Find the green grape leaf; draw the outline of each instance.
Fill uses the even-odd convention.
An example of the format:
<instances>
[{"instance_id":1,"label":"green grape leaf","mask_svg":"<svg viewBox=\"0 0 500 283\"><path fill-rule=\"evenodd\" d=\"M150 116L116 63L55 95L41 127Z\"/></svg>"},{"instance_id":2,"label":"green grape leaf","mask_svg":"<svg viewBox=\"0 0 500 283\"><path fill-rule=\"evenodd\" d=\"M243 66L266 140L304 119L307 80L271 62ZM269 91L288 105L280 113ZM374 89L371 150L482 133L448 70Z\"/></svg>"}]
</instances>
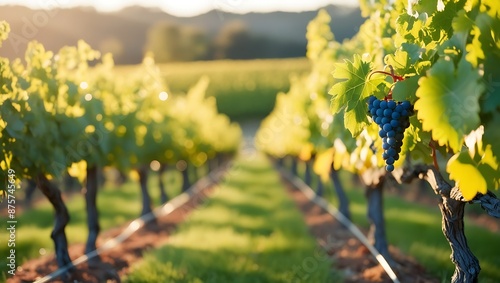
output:
<instances>
[{"instance_id":1,"label":"green grape leaf","mask_svg":"<svg viewBox=\"0 0 500 283\"><path fill-rule=\"evenodd\" d=\"M63 172L67 168L68 164L67 165L68 160L65 155L63 149L58 147L54 147L52 151L50 162L46 165L46 172L56 177L60 177Z\"/></svg>"},{"instance_id":2,"label":"green grape leaf","mask_svg":"<svg viewBox=\"0 0 500 283\"><path fill-rule=\"evenodd\" d=\"M452 27L455 33L466 33L467 33L467 35L474 25L474 20L470 19L465 10L460 10L453 19L452 23Z\"/></svg>"},{"instance_id":3,"label":"green grape leaf","mask_svg":"<svg viewBox=\"0 0 500 283\"><path fill-rule=\"evenodd\" d=\"M399 16L396 21L397 26L396 27L397 33L402 37L395 42L396 46L402 45L405 42L413 42L418 36L418 32L421 27L421 25L416 18L406 13Z\"/></svg>"},{"instance_id":4,"label":"green grape leaf","mask_svg":"<svg viewBox=\"0 0 500 283\"><path fill-rule=\"evenodd\" d=\"M419 87L416 93L418 99L413 107L417 110L417 116L422 122L422 130L432 132L432 138L438 142L441 146L447 146L455 152L460 151L465 136L480 125L479 111L480 109L478 100L480 95L483 90L483 85L480 81L480 76L475 68L474 70L470 63L463 59L461 59L456 70L452 60L440 59L429 71L426 77L422 77L419 81Z\"/></svg>"},{"instance_id":5,"label":"green grape leaf","mask_svg":"<svg viewBox=\"0 0 500 283\"><path fill-rule=\"evenodd\" d=\"M482 141L486 144L492 145L491 146L491 148L494 156L500 156L500 131L498 130L498 126L500 123L500 115L494 115L492 119L485 125L484 136L483 134Z\"/></svg>"},{"instance_id":6,"label":"green grape leaf","mask_svg":"<svg viewBox=\"0 0 500 283\"><path fill-rule=\"evenodd\" d=\"M43 135L47 133L47 129L46 120L44 119L40 119L40 117L36 115L32 112L27 112L26 115L25 113L27 121L29 118L29 129L34 138L38 138L43 137Z\"/></svg>"},{"instance_id":7,"label":"green grape leaf","mask_svg":"<svg viewBox=\"0 0 500 283\"><path fill-rule=\"evenodd\" d=\"M393 90L392 95L394 100L398 101L402 101L407 100L413 103L415 102L417 98L416 95L416 91L418 87L418 82L420 78L420 76L413 76L411 77L406 79L402 81L397 82L394 87Z\"/></svg>"},{"instance_id":8,"label":"green grape leaf","mask_svg":"<svg viewBox=\"0 0 500 283\"><path fill-rule=\"evenodd\" d=\"M411 67L411 62L409 58L409 54L405 51L401 50L397 50L394 54L388 54L384 59L386 65L389 65L393 67L396 72L396 74L406 74L412 71L408 71Z\"/></svg>"},{"instance_id":9,"label":"green grape leaf","mask_svg":"<svg viewBox=\"0 0 500 283\"><path fill-rule=\"evenodd\" d=\"M481 98L481 110L486 113L494 113L495 116L500 108L500 75L495 75L495 78L490 72L490 76L487 78L483 78L486 86L486 90L484 94ZM500 60L498 60L497 65L500 64Z\"/></svg>"},{"instance_id":10,"label":"green grape leaf","mask_svg":"<svg viewBox=\"0 0 500 283\"><path fill-rule=\"evenodd\" d=\"M415 115L410 118L410 127L405 131L402 149L402 153L400 155L400 159L403 159L405 155L410 154L413 160L419 160L425 163L432 163L431 150L429 144L431 141L431 135L429 132L425 132L421 130L422 126L420 122Z\"/></svg>"},{"instance_id":11,"label":"green grape leaf","mask_svg":"<svg viewBox=\"0 0 500 283\"><path fill-rule=\"evenodd\" d=\"M336 135L332 137L331 136L331 140L340 139L345 147L346 147L347 152L351 152L355 150L357 146L356 145L356 139L353 138L350 132L346 129L345 124L345 119L344 115L338 114L336 114L332 123L330 129L330 133Z\"/></svg>"},{"instance_id":12,"label":"green grape leaf","mask_svg":"<svg viewBox=\"0 0 500 283\"><path fill-rule=\"evenodd\" d=\"M345 111L344 119L345 125L354 137L359 135L368 121L366 114L368 109L365 99L378 90L378 86L385 82L383 76L373 75L369 80L368 76L371 70L371 63L362 60L359 55L354 55L353 62L347 60L343 63L335 64L335 70L332 77L343 81L338 82L331 88L329 92L332 96L331 109L334 114L338 113L343 110Z\"/></svg>"},{"instance_id":13,"label":"green grape leaf","mask_svg":"<svg viewBox=\"0 0 500 283\"><path fill-rule=\"evenodd\" d=\"M416 44L407 43L403 43L401 46L402 50L406 52L408 55L408 60L412 63L410 64L414 64L419 61L422 60L422 56L424 49L420 46Z\"/></svg>"},{"instance_id":14,"label":"green grape leaf","mask_svg":"<svg viewBox=\"0 0 500 283\"><path fill-rule=\"evenodd\" d=\"M431 62L427 60L425 61L423 61L416 63L415 68L416 73L420 75L424 74L431 66Z\"/></svg>"},{"instance_id":15,"label":"green grape leaf","mask_svg":"<svg viewBox=\"0 0 500 283\"><path fill-rule=\"evenodd\" d=\"M346 111L344 114L344 125L351 133L353 137L357 136L362 132L366 125L367 120L366 111Z\"/></svg>"},{"instance_id":16,"label":"green grape leaf","mask_svg":"<svg viewBox=\"0 0 500 283\"><path fill-rule=\"evenodd\" d=\"M420 13L426 13L429 15L431 15L438 11L438 4L441 0L428 0L426 1L413 1L408 5L412 5L413 10L414 10Z\"/></svg>"},{"instance_id":17,"label":"green grape leaf","mask_svg":"<svg viewBox=\"0 0 500 283\"><path fill-rule=\"evenodd\" d=\"M73 82L68 81L67 84L68 89L67 90L67 101L68 105L73 106L77 103L78 99L78 86Z\"/></svg>"},{"instance_id":18,"label":"green grape leaf","mask_svg":"<svg viewBox=\"0 0 500 283\"><path fill-rule=\"evenodd\" d=\"M486 91L481 98L481 110L486 113L495 113L500 107L500 74L498 71L498 67L500 63L500 54L498 51L500 47L500 41L497 40L500 35L500 19L493 19L488 15L484 13L480 13L475 19L477 24L471 32L472 40L467 46L466 48L469 52L466 56L467 60L475 66L481 66L484 73L483 81L486 87Z\"/></svg>"},{"instance_id":19,"label":"green grape leaf","mask_svg":"<svg viewBox=\"0 0 500 283\"><path fill-rule=\"evenodd\" d=\"M407 43L403 43L400 48L393 54L389 54L384 58L385 64L393 67L397 74L401 74L410 75L415 72L419 62L427 62L422 59L424 49L416 44Z\"/></svg>"},{"instance_id":20,"label":"green grape leaf","mask_svg":"<svg viewBox=\"0 0 500 283\"><path fill-rule=\"evenodd\" d=\"M436 13L432 18L432 25L439 28L435 30L446 33L446 36L449 37L453 34L453 29L452 27L454 18L458 13L459 11L463 11L463 8L466 1L462 0L460 1L448 1L441 12ZM423 2L425 1L420 1Z\"/></svg>"},{"instance_id":21,"label":"green grape leaf","mask_svg":"<svg viewBox=\"0 0 500 283\"><path fill-rule=\"evenodd\" d=\"M2 114L2 118L6 123L5 129L11 137L18 138L22 138L25 130L25 126L24 122L20 119L20 115L18 110L14 106L11 100L7 100L3 102L0 108Z\"/></svg>"}]
</instances>

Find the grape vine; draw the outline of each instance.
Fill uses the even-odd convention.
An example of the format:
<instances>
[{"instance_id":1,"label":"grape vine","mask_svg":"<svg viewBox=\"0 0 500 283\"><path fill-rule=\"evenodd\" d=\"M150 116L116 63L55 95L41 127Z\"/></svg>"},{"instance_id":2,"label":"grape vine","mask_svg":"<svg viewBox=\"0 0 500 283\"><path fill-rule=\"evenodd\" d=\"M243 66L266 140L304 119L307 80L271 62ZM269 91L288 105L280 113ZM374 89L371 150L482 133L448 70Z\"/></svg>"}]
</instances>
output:
<instances>
[{"instance_id":1,"label":"grape vine","mask_svg":"<svg viewBox=\"0 0 500 283\"><path fill-rule=\"evenodd\" d=\"M54 230L51 235L54 241L58 266L64 266L71 263L67 248L65 228L69 221L69 215L60 192L53 180L58 180L67 172L82 182L86 179L85 197L87 202L89 236L86 247L86 252L94 251L99 227L96 203L97 191L97 168L113 167L130 176L139 176L143 198L143 214L151 210L151 202L145 180L149 168L156 164L165 165L169 164L199 167L222 155L232 155L239 148L242 130L227 117L218 112L213 98L204 97L208 80L201 80L187 95L171 93L161 77L158 67L150 56L146 56L137 70L124 72L117 69L110 54L102 55L83 41L79 41L77 45L64 47L56 53L46 50L42 44L34 41L28 44L24 60L17 59L13 61L0 57L0 140L1 147L0 170L0 183L6 183L7 170L13 169L19 179L34 180L56 210ZM0 43L8 38L10 28L6 22L0 22ZM1 196L6 187L0 187Z\"/></svg>"},{"instance_id":2,"label":"grape vine","mask_svg":"<svg viewBox=\"0 0 500 283\"><path fill-rule=\"evenodd\" d=\"M417 178L427 180L442 200L443 230L452 250L452 260L456 267L452 282L476 282L480 271L479 263L468 247L463 229L463 210L466 203L479 203L490 215L498 217L500 204L492 192L500 187L500 135L495 126L500 122L500 74L496 69L499 63L500 4L493 0L470 1L446 0L436 2L414 1L376 1L360 0L360 8L367 19L355 37L340 44L336 42L325 24L330 20L321 11L308 30L308 56L315 66L309 77L296 81L287 97L279 97L290 105L299 104L303 107L286 109L280 102L268 119L276 121L284 120L287 126L274 131L286 137L276 143L262 144L262 148L274 156L297 156L305 148L316 153L315 172L328 172L332 166L360 175L367 186L380 189L386 179L404 182ZM330 115L313 115L323 107L315 100L326 98L325 87L331 96ZM299 129L306 130L305 138L294 138L296 149L287 151L291 133ZM312 139L318 131L331 143ZM261 133L272 130L273 123L262 124ZM295 111L289 117L279 116L287 110ZM277 146L281 149L278 155L272 149ZM390 67L392 72L377 71ZM294 93L300 90L304 92L302 96ZM328 129L328 133L316 129Z\"/></svg>"}]
</instances>

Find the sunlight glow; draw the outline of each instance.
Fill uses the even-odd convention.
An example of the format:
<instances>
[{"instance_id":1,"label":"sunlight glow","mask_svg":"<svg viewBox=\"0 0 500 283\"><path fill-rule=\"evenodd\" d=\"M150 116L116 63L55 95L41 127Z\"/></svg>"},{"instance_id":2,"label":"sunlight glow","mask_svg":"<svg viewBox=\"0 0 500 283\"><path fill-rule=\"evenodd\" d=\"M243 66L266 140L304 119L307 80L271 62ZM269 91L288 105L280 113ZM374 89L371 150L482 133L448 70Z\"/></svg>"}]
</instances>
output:
<instances>
[{"instance_id":1,"label":"sunlight glow","mask_svg":"<svg viewBox=\"0 0 500 283\"><path fill-rule=\"evenodd\" d=\"M159 95L159 99L162 101L166 101L168 98L168 93L163 91L164 92L160 92Z\"/></svg>"},{"instance_id":2,"label":"sunlight glow","mask_svg":"<svg viewBox=\"0 0 500 283\"><path fill-rule=\"evenodd\" d=\"M76 0L72 1L66 0L50 0L46 1L32 0L0 0L0 5L23 5L35 9L42 9L65 8L79 6L90 6L94 7L98 10L105 12L116 11L128 6L140 5L145 7L158 8L170 14L177 16L192 16L204 13L215 9L235 13L261 12L280 11L296 11L314 10L332 4L337 5L354 6L358 6L358 1L354 0L313 0L309 1L295 0L284 1L274 0L208 0L174 1L148 0L143 1L135 0L112 0L108 1L88 0Z\"/></svg>"},{"instance_id":3,"label":"sunlight glow","mask_svg":"<svg viewBox=\"0 0 500 283\"><path fill-rule=\"evenodd\" d=\"M89 88L88 87L88 83L86 82L81 82L80 84L80 88L85 89Z\"/></svg>"},{"instance_id":4,"label":"sunlight glow","mask_svg":"<svg viewBox=\"0 0 500 283\"><path fill-rule=\"evenodd\" d=\"M150 164L150 166L151 170L155 171L155 172L159 170L161 166L160 162L156 160L153 160Z\"/></svg>"}]
</instances>

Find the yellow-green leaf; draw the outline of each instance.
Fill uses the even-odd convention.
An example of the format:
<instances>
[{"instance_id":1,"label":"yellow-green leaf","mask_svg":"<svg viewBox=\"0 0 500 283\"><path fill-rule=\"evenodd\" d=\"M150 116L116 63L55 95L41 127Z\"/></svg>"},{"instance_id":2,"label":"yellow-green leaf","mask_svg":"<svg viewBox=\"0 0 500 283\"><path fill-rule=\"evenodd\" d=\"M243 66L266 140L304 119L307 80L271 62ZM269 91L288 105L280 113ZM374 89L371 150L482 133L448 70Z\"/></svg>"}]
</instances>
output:
<instances>
[{"instance_id":1,"label":"yellow-green leaf","mask_svg":"<svg viewBox=\"0 0 500 283\"><path fill-rule=\"evenodd\" d=\"M422 121L422 130L431 132L433 139L443 146L447 146L455 152L460 151L464 141L464 136L478 127L480 123L479 112L479 97L483 90L483 84L479 81L481 77L476 69L472 68L471 64L464 59L460 60L457 69L452 61L444 59L440 59L429 71L426 77L422 77L419 81L419 87L416 93L418 99L415 104L415 108L417 112L418 119Z\"/></svg>"},{"instance_id":2,"label":"yellow-green leaf","mask_svg":"<svg viewBox=\"0 0 500 283\"><path fill-rule=\"evenodd\" d=\"M315 161L313 167L314 172L320 176L323 181L324 181L328 180L330 171L332 167L333 158L334 152L334 148L331 148L321 153L318 153Z\"/></svg>"},{"instance_id":3,"label":"yellow-green leaf","mask_svg":"<svg viewBox=\"0 0 500 283\"><path fill-rule=\"evenodd\" d=\"M379 84L384 83L384 76L374 75L368 78L371 71L371 63L362 60L359 55L354 55L353 62L347 60L343 63L335 64L335 69L333 73L334 78L341 81L336 83L329 92L332 96L331 109L334 114L344 110L345 126L350 131L353 136L357 136L362 130L367 123L367 105L365 99L377 92Z\"/></svg>"},{"instance_id":4,"label":"yellow-green leaf","mask_svg":"<svg viewBox=\"0 0 500 283\"><path fill-rule=\"evenodd\" d=\"M87 162L83 160L80 161L75 163L72 163L70 167L68 169L68 174L71 176L76 178L82 183L84 182L87 176L86 175Z\"/></svg>"},{"instance_id":5,"label":"yellow-green leaf","mask_svg":"<svg viewBox=\"0 0 500 283\"><path fill-rule=\"evenodd\" d=\"M478 168L475 166L473 161L468 152L464 151L453 156L448 162L447 167L447 171L450 175L450 178L455 181L462 194L466 200L471 200L479 192L485 194L487 191L487 183L485 179Z\"/></svg>"}]
</instances>

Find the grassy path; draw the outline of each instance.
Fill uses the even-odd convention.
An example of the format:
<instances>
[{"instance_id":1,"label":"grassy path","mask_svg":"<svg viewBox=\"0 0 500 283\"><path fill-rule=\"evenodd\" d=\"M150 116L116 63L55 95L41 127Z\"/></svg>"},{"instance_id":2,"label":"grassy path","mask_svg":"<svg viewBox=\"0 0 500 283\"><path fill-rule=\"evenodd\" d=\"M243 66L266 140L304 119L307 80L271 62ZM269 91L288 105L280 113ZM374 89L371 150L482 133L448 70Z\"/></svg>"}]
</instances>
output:
<instances>
[{"instance_id":1,"label":"grassy path","mask_svg":"<svg viewBox=\"0 0 500 283\"><path fill-rule=\"evenodd\" d=\"M135 266L125 281L130 282L215 282L219 283L298 282L337 282L330 270L330 262L325 261L311 265L309 277L297 276L296 270L303 265L307 259L318 253L315 241L310 235L300 213L283 188L278 175L263 156L248 156L239 159L227 175L226 179L207 202L195 211L186 222L182 224L166 246L147 254L142 262Z\"/></svg>"},{"instance_id":2,"label":"grassy path","mask_svg":"<svg viewBox=\"0 0 500 283\"><path fill-rule=\"evenodd\" d=\"M54 223L54 211L48 200L42 199L36 206L16 215L17 224L16 237L16 257L19 264L23 264L25 261L52 253L54 249L50 236ZM140 190L138 182L130 181L119 187L110 183L99 189L97 202L100 214L100 224L102 231L122 225L139 216L141 211ZM83 195L77 193L65 200L71 219L66 229L69 245L86 242L87 234L85 203ZM179 194L181 189L181 175L176 172L170 171L163 176L169 196L173 197ZM159 193L157 175L153 173L149 181L150 193L155 205L159 204ZM0 283L6 278L7 260L3 255L0 259ZM8 254L8 245L1 244L0 249L0 255ZM20 201L23 192L19 191L16 196ZM0 226L3 231L6 227L4 222ZM2 238L0 242L4 243Z\"/></svg>"}]
</instances>

